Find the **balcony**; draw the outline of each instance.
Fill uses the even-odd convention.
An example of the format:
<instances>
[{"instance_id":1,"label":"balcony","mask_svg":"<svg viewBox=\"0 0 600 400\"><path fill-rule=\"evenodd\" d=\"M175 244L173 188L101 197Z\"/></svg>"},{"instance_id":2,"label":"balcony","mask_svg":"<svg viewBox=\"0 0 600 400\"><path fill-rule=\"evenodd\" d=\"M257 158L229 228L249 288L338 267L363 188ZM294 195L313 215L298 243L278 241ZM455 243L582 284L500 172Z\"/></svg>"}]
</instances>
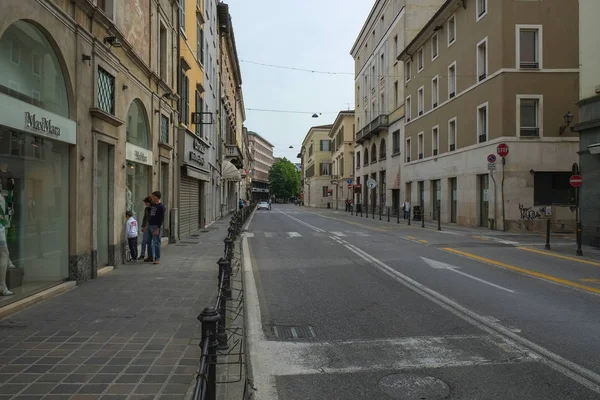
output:
<instances>
[{"instance_id":1,"label":"balcony","mask_svg":"<svg viewBox=\"0 0 600 400\"><path fill-rule=\"evenodd\" d=\"M240 158L241 160L241 152L238 146L234 144L226 144L225 152L225 156L228 158Z\"/></svg>"},{"instance_id":2,"label":"balcony","mask_svg":"<svg viewBox=\"0 0 600 400\"><path fill-rule=\"evenodd\" d=\"M373 120L356 134L356 142L362 144L366 140L370 139L373 135L378 134L382 131L388 128L389 124L389 120L388 115L381 114Z\"/></svg>"}]
</instances>

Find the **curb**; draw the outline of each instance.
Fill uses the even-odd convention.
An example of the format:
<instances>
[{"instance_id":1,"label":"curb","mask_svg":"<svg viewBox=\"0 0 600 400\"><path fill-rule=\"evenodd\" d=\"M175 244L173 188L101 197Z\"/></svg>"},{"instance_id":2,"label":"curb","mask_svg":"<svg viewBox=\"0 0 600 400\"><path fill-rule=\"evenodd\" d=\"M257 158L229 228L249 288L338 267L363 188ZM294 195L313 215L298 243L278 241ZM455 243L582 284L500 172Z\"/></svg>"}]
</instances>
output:
<instances>
[{"instance_id":1,"label":"curb","mask_svg":"<svg viewBox=\"0 0 600 400\"><path fill-rule=\"evenodd\" d=\"M77 285L75 281L68 281L25 298L0 308L0 319L23 310L34 304L47 300L73 289Z\"/></svg>"}]
</instances>

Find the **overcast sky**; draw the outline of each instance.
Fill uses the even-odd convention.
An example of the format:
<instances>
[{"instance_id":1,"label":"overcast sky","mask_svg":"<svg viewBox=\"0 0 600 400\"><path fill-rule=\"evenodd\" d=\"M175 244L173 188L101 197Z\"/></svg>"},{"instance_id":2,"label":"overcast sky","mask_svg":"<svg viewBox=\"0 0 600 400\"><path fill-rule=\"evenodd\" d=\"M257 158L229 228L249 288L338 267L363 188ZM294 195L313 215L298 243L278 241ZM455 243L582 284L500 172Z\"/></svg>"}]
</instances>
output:
<instances>
[{"instance_id":1,"label":"overcast sky","mask_svg":"<svg viewBox=\"0 0 600 400\"><path fill-rule=\"evenodd\" d=\"M230 6L238 54L241 65L246 116L245 127L262 135L275 146L274 155L287 158L294 162L301 161L296 158L303 139L311 126L332 123L339 111L354 107L354 75L331 75L274 68L250 63L255 62L302 69L354 73L354 64L349 52L375 0L225 0ZM255 111L251 109L260 109L309 112L304 114ZM312 112L323 113L319 118L311 118Z\"/></svg>"}]
</instances>

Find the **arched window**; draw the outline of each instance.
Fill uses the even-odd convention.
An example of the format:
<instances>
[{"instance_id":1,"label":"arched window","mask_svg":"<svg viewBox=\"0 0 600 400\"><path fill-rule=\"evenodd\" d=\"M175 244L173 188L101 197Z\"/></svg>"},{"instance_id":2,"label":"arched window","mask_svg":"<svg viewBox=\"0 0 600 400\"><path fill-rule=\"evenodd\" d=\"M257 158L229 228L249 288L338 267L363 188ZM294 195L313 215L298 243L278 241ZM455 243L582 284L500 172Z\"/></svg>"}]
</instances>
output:
<instances>
[{"instance_id":1,"label":"arched window","mask_svg":"<svg viewBox=\"0 0 600 400\"><path fill-rule=\"evenodd\" d=\"M139 99L135 99L130 105L127 117L126 126L126 140L130 143L145 149L151 149L150 143L150 136L148 118L143 104Z\"/></svg>"},{"instance_id":2,"label":"arched window","mask_svg":"<svg viewBox=\"0 0 600 400\"><path fill-rule=\"evenodd\" d=\"M377 150L376 145L374 142L371 147L371 162L373 162L377 161Z\"/></svg>"},{"instance_id":3,"label":"arched window","mask_svg":"<svg viewBox=\"0 0 600 400\"><path fill-rule=\"evenodd\" d=\"M386 143L385 139L382 139L380 143L380 153L379 158L382 159L386 157Z\"/></svg>"},{"instance_id":4,"label":"arched window","mask_svg":"<svg viewBox=\"0 0 600 400\"><path fill-rule=\"evenodd\" d=\"M364 154L364 165L367 165L369 162L369 153L368 149L365 149Z\"/></svg>"},{"instance_id":5,"label":"arched window","mask_svg":"<svg viewBox=\"0 0 600 400\"><path fill-rule=\"evenodd\" d=\"M70 118L67 90L67 82L57 55L54 48L42 30L30 22L21 20L14 23L7 28L0 39L0 92L64 117Z\"/></svg>"}]
</instances>

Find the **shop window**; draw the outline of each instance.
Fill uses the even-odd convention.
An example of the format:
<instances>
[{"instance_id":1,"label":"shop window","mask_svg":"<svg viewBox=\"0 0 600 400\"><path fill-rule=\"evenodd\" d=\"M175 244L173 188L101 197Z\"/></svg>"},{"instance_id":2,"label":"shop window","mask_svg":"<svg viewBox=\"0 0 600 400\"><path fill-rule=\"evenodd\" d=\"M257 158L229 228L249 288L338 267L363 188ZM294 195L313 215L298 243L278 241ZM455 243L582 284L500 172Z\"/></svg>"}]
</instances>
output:
<instances>
[{"instance_id":1,"label":"shop window","mask_svg":"<svg viewBox=\"0 0 600 400\"><path fill-rule=\"evenodd\" d=\"M113 76L101 67L98 67L98 107L103 111L110 114L114 115L115 111L115 77Z\"/></svg>"},{"instance_id":2,"label":"shop window","mask_svg":"<svg viewBox=\"0 0 600 400\"><path fill-rule=\"evenodd\" d=\"M151 149L150 142L149 127L147 115L143 104L138 98L132 102L127 115L126 136L128 142L145 149Z\"/></svg>"}]
</instances>

